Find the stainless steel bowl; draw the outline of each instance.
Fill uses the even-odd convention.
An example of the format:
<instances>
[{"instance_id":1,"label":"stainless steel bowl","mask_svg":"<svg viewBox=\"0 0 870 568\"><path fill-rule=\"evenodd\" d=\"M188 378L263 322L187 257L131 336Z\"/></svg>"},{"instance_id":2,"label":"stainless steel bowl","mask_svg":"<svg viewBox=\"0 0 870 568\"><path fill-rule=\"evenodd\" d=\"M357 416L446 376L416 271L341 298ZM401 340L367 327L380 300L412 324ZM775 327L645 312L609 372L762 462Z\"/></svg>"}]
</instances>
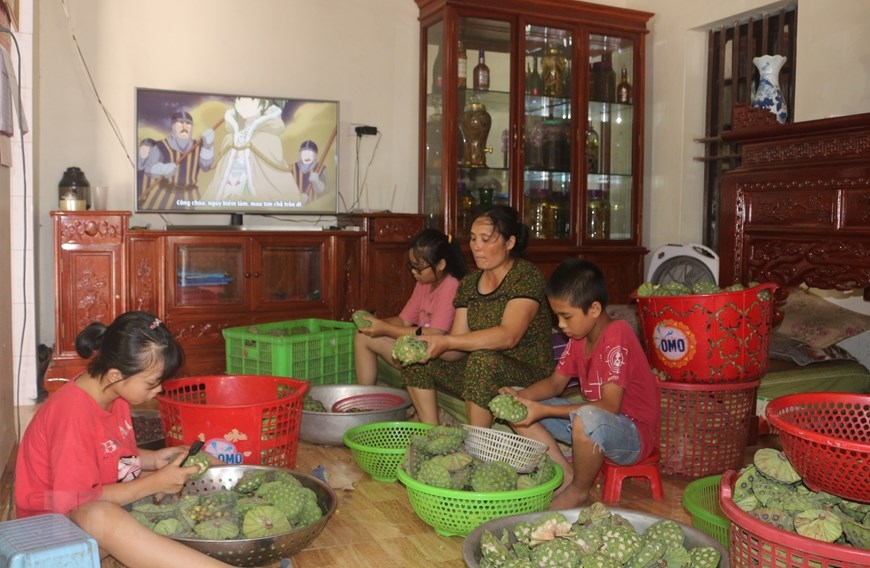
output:
<instances>
[{"instance_id":1,"label":"stainless steel bowl","mask_svg":"<svg viewBox=\"0 0 870 568\"><path fill-rule=\"evenodd\" d=\"M301 472L290 471L305 487L314 490L323 513L320 520L308 526L276 536L250 539L224 540L213 540L173 537L177 541L231 565L243 567L264 566L293 556L310 544L320 533L337 507L337 496L330 487L315 477ZM183 494L205 495L234 487L245 472L259 470L272 471L280 468L265 466L216 466L208 469L200 479L187 481Z\"/></svg>"},{"instance_id":2,"label":"stainless steel bowl","mask_svg":"<svg viewBox=\"0 0 870 568\"><path fill-rule=\"evenodd\" d=\"M303 410L299 436L302 441L313 444L342 446L344 433L354 427L379 422L405 421L412 402L406 390L389 387L358 385L316 385L310 387L306 394L323 403L327 409L331 409L334 403L349 397L370 394L387 394L400 397L404 402L396 407L378 410L350 412L319 412Z\"/></svg>"},{"instance_id":3,"label":"stainless steel bowl","mask_svg":"<svg viewBox=\"0 0 870 568\"><path fill-rule=\"evenodd\" d=\"M462 552L467 568L479 568L482 556L480 550L480 541L483 531L487 530L500 537L504 529L509 529L519 523L532 521L544 513L527 513L499 518L489 521L478 526L467 535L463 543ZM684 543L688 549L700 546L709 546L715 548L721 555L719 568L728 568L730 564L729 552L717 540L694 528L679 522L685 537ZM625 518L641 533L654 523L665 518L659 516L626 509L608 507L608 510ZM576 521L583 508L573 508L559 511L572 523ZM511 543L515 540L511 534Z\"/></svg>"}]
</instances>

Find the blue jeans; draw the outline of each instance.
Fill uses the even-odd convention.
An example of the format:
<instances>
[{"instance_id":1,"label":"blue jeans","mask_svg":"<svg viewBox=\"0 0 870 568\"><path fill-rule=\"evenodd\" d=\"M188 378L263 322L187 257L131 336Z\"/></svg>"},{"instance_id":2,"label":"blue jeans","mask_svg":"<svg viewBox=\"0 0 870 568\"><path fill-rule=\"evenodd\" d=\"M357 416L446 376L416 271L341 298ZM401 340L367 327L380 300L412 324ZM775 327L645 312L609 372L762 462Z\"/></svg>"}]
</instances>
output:
<instances>
[{"instance_id":1,"label":"blue jeans","mask_svg":"<svg viewBox=\"0 0 870 568\"><path fill-rule=\"evenodd\" d=\"M572 430L576 417L581 420L586 433L601 450L605 457L618 465L630 465L636 463L640 456L640 440L636 426L631 419L622 414L616 415L592 405L584 405L570 413L569 419L555 418L546 418L539 421L557 441L570 445L572 444ZM578 403L562 398L556 397L540 401L547 405L570 405Z\"/></svg>"}]
</instances>

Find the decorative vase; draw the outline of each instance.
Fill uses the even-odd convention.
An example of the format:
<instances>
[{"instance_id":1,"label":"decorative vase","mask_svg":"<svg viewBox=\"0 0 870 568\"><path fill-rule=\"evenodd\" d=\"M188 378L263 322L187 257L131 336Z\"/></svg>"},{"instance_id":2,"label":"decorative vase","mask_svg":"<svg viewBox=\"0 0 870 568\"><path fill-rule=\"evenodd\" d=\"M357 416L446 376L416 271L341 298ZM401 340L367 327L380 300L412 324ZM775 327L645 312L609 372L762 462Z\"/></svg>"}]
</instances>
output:
<instances>
[{"instance_id":1,"label":"decorative vase","mask_svg":"<svg viewBox=\"0 0 870 568\"><path fill-rule=\"evenodd\" d=\"M752 101L752 107L767 109L776 116L777 122L781 124L785 123L788 115L787 108L779 83L779 73L787 58L779 55L765 55L753 58L753 63L759 71L760 80L755 94Z\"/></svg>"},{"instance_id":2,"label":"decorative vase","mask_svg":"<svg viewBox=\"0 0 870 568\"><path fill-rule=\"evenodd\" d=\"M460 130L465 140L464 149L464 158L465 166L474 168L478 167L486 168L487 139L491 126L491 117L483 104L477 101L471 101L465 108L460 121Z\"/></svg>"}]
</instances>

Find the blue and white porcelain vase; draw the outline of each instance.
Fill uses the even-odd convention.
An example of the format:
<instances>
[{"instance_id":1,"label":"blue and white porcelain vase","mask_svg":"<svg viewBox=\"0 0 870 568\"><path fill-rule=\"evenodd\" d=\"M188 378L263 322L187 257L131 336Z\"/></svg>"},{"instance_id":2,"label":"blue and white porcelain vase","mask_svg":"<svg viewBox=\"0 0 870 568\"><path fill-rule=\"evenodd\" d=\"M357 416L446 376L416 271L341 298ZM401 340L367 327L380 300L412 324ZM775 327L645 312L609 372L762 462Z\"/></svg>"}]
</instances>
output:
<instances>
[{"instance_id":1,"label":"blue and white porcelain vase","mask_svg":"<svg viewBox=\"0 0 870 568\"><path fill-rule=\"evenodd\" d=\"M752 107L767 109L776 116L777 122L781 124L785 123L788 116L787 107L779 83L779 73L787 58L779 55L765 55L753 58L753 63L759 71L760 80L752 102Z\"/></svg>"}]
</instances>

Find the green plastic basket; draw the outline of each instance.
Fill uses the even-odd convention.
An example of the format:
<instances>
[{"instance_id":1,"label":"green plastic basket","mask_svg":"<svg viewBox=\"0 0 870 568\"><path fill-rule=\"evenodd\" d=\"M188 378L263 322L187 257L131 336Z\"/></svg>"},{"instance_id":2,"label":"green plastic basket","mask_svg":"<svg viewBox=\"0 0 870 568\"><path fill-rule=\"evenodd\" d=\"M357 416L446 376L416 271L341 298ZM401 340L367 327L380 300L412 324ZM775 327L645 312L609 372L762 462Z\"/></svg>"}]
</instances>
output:
<instances>
[{"instance_id":1,"label":"green plastic basket","mask_svg":"<svg viewBox=\"0 0 870 568\"><path fill-rule=\"evenodd\" d=\"M414 422L378 422L354 427L346 431L343 437L343 442L351 451L353 457L360 468L371 476L375 481L393 482L397 480L397 472L409 445L411 434L421 434L432 428L431 425Z\"/></svg>"},{"instance_id":2,"label":"green plastic basket","mask_svg":"<svg viewBox=\"0 0 870 568\"><path fill-rule=\"evenodd\" d=\"M723 513L719 505L721 474L701 478L689 483L685 489L682 498L682 503L692 516L692 526L714 538L726 548L730 546L729 529L730 525L728 519Z\"/></svg>"},{"instance_id":3,"label":"green plastic basket","mask_svg":"<svg viewBox=\"0 0 870 568\"><path fill-rule=\"evenodd\" d=\"M445 536L466 536L479 525L493 519L518 514L545 511L549 505L555 490L561 485L563 478L563 471L555 462L549 461L554 470L554 475L552 479L538 486L520 490L488 493L437 488L417 481L401 468L397 468L398 478L406 487L411 506L419 518L435 529L438 534Z\"/></svg>"},{"instance_id":4,"label":"green plastic basket","mask_svg":"<svg viewBox=\"0 0 870 568\"><path fill-rule=\"evenodd\" d=\"M228 374L263 375L288 377L308 381L313 385L330 384L355 384L355 369L353 353L353 339L357 329L354 323L310 318L253 325L221 330L225 341L226 366Z\"/></svg>"}]
</instances>

